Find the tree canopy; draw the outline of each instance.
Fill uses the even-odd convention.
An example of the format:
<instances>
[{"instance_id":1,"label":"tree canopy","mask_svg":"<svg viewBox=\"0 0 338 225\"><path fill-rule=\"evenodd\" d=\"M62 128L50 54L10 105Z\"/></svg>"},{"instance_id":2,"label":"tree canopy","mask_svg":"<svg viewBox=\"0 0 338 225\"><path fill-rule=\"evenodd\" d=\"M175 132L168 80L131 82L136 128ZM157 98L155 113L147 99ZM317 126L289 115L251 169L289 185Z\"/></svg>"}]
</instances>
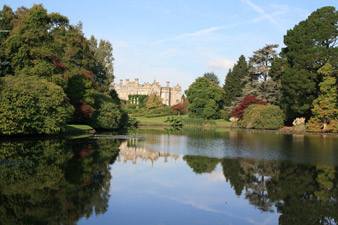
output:
<instances>
[{"instance_id":1,"label":"tree canopy","mask_svg":"<svg viewBox=\"0 0 338 225\"><path fill-rule=\"evenodd\" d=\"M219 83L219 78L213 73L215 72L206 72L208 73L204 73L203 77L207 78L208 80L218 85L219 85L220 81Z\"/></svg>"},{"instance_id":2,"label":"tree canopy","mask_svg":"<svg viewBox=\"0 0 338 225\"><path fill-rule=\"evenodd\" d=\"M284 96L282 106L287 115L289 120L302 116L309 118L311 114L311 107L314 100L318 97L319 89L319 84L322 80L324 76L317 71L329 60L336 68L338 56L337 40L338 36L338 11L333 7L322 7L314 12L305 20L296 25L293 29L287 31L287 33L284 37L284 43L286 47L282 49L281 55L285 62L279 60L279 65L283 65L283 69L280 75Z\"/></svg>"},{"instance_id":3,"label":"tree canopy","mask_svg":"<svg viewBox=\"0 0 338 225\"><path fill-rule=\"evenodd\" d=\"M71 25L67 17L56 13L48 13L46 9L41 5L35 5L29 9L21 7L14 13L11 8L4 6L0 13L1 18L0 22L1 28L11 32L0 32L0 77L7 76L26 77L36 77L39 79L44 79L60 87L63 94L66 93L67 97L66 101L71 103L75 109L72 120L72 122L79 123L89 123L94 119L96 128L113 129L121 127L121 121L116 121L126 119L121 109L119 100L113 99L109 96L109 92L110 84L113 79L113 63L112 44L108 41L103 40L97 41L93 35L89 41L84 35L82 31L82 24L75 25ZM103 104L95 102L95 96L98 94L104 94L106 100ZM52 85L47 85L45 89L41 89L41 96L48 95L49 91L53 91ZM15 89L17 94L21 94L19 89ZM43 114L39 110L37 114ZM36 93L31 89L32 94ZM26 81L32 81L30 78ZM7 106L6 110L10 110ZM16 82L19 80L12 80Z\"/></svg>"},{"instance_id":4,"label":"tree canopy","mask_svg":"<svg viewBox=\"0 0 338 225\"><path fill-rule=\"evenodd\" d=\"M242 91L243 87L242 79L246 76L248 75L248 66L245 57L241 55L238 60L236 64L234 65L233 69L229 71L226 77L224 86L223 87L225 94L225 105L227 106L231 106L233 101L237 98L242 97L243 95Z\"/></svg>"},{"instance_id":5,"label":"tree canopy","mask_svg":"<svg viewBox=\"0 0 338 225\"><path fill-rule=\"evenodd\" d=\"M213 119L220 118L220 111L223 107L224 103L224 93L223 89L216 84L210 81L204 77L200 77L195 80L195 82L189 86L188 90L184 91L190 104L188 108L191 117L200 117L206 119Z\"/></svg>"}]
</instances>

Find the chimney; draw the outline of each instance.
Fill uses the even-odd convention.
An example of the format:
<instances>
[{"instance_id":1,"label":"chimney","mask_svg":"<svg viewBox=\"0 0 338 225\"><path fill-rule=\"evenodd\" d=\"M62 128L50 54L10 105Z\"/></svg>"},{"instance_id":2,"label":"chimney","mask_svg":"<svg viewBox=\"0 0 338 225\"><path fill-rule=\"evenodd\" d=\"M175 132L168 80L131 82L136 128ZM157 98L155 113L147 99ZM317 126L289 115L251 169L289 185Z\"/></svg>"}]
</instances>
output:
<instances>
[{"instance_id":1,"label":"chimney","mask_svg":"<svg viewBox=\"0 0 338 225\"><path fill-rule=\"evenodd\" d=\"M169 87L169 83L171 82L167 81L166 83L166 87Z\"/></svg>"},{"instance_id":2,"label":"chimney","mask_svg":"<svg viewBox=\"0 0 338 225\"><path fill-rule=\"evenodd\" d=\"M129 79L126 79L126 85L130 84L129 83Z\"/></svg>"},{"instance_id":3,"label":"chimney","mask_svg":"<svg viewBox=\"0 0 338 225\"><path fill-rule=\"evenodd\" d=\"M123 80L121 78L120 81L119 85L122 86L123 82Z\"/></svg>"},{"instance_id":4,"label":"chimney","mask_svg":"<svg viewBox=\"0 0 338 225\"><path fill-rule=\"evenodd\" d=\"M138 86L139 80L138 78L137 78L135 78L135 84L137 84Z\"/></svg>"}]
</instances>

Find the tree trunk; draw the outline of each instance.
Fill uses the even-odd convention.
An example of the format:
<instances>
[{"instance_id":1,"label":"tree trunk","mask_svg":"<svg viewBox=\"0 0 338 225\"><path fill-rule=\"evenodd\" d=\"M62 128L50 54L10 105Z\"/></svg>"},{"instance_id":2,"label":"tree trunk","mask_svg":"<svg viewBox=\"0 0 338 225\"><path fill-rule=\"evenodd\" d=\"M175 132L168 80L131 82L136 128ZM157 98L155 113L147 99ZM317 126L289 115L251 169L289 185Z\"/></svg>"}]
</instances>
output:
<instances>
[{"instance_id":1,"label":"tree trunk","mask_svg":"<svg viewBox=\"0 0 338 225\"><path fill-rule=\"evenodd\" d=\"M327 127L327 123L324 123L323 131L325 131Z\"/></svg>"}]
</instances>

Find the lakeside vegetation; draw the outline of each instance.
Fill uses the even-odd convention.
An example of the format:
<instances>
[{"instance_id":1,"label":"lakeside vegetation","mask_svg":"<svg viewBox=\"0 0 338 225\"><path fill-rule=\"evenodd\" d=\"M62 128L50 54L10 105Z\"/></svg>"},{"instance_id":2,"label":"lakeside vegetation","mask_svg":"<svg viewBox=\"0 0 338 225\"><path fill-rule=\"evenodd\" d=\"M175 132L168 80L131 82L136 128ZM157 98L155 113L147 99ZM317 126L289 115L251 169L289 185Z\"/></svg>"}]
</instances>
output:
<instances>
[{"instance_id":1,"label":"lakeside vegetation","mask_svg":"<svg viewBox=\"0 0 338 225\"><path fill-rule=\"evenodd\" d=\"M84 132L94 130L93 127L87 125L73 124L68 124L66 127L65 133L66 132Z\"/></svg>"},{"instance_id":2,"label":"lakeside vegetation","mask_svg":"<svg viewBox=\"0 0 338 225\"><path fill-rule=\"evenodd\" d=\"M0 135L31 134L53 134L65 132L68 123L88 125L99 130L120 130L138 124L164 124L168 116L185 115L174 121L196 124L203 123L218 126L260 129L278 129L286 125L294 125L295 130L305 130L315 132L338 132L338 50L337 46L338 12L334 7L324 7L317 10L286 33L284 40L285 47L278 53L276 44L269 44L254 52L248 60L242 55L227 75L222 88L215 73L209 72L198 78L191 84L182 97L182 102L171 107L163 104L161 97L154 94L129 96L129 101L122 103L114 89L110 89L110 84L114 78L112 44L108 41L96 39L93 35L87 40L82 31L82 24L72 25L66 16L55 13L50 13L41 5L35 5L31 8L20 7L15 12L5 4L0 12L0 28L6 32L0 32L0 98Z\"/></svg>"},{"instance_id":3,"label":"lakeside vegetation","mask_svg":"<svg viewBox=\"0 0 338 225\"><path fill-rule=\"evenodd\" d=\"M109 41L97 40L93 35L87 40L82 31L82 24L72 25L66 16L55 13L50 13L41 5L35 5L31 8L20 7L15 12L9 7L5 5L0 12L0 29L5 31L0 33L0 95L1 99L0 106L0 135L31 134L55 134L65 132L67 123L89 125L96 129L113 130L122 129L128 126L128 115L123 110L114 90L110 90L110 84L114 78L113 71L113 62L112 45Z\"/></svg>"}]
</instances>

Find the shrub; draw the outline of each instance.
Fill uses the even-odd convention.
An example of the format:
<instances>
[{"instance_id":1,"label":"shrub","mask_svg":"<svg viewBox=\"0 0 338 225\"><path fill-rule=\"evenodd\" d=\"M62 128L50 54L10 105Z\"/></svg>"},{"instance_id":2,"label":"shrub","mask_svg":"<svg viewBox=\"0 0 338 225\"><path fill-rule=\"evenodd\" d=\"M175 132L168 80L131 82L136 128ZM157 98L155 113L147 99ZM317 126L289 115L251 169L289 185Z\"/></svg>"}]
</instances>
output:
<instances>
[{"instance_id":1,"label":"shrub","mask_svg":"<svg viewBox=\"0 0 338 225\"><path fill-rule=\"evenodd\" d=\"M185 108L183 104L179 103L177 104L172 106L171 108L175 113L176 111L178 115L187 113L187 109Z\"/></svg>"},{"instance_id":2,"label":"shrub","mask_svg":"<svg viewBox=\"0 0 338 225\"><path fill-rule=\"evenodd\" d=\"M331 120L327 127L327 130L331 132L337 133L338 131L338 121L336 118L335 120Z\"/></svg>"},{"instance_id":3,"label":"shrub","mask_svg":"<svg viewBox=\"0 0 338 225\"><path fill-rule=\"evenodd\" d=\"M267 103L268 102L257 100L256 101L256 96L245 96L241 102L240 102L238 106L234 108L231 112L231 115L240 119L241 121L243 118L244 112L246 108L253 104L257 104L266 105Z\"/></svg>"},{"instance_id":4,"label":"shrub","mask_svg":"<svg viewBox=\"0 0 338 225\"><path fill-rule=\"evenodd\" d=\"M173 127L175 129L181 129L183 127L184 123L184 119L180 117L168 117L165 121L165 122L169 122L172 128Z\"/></svg>"},{"instance_id":5,"label":"shrub","mask_svg":"<svg viewBox=\"0 0 338 225\"><path fill-rule=\"evenodd\" d=\"M129 117L128 120L128 127L138 127L139 121L134 117Z\"/></svg>"},{"instance_id":6,"label":"shrub","mask_svg":"<svg viewBox=\"0 0 338 225\"><path fill-rule=\"evenodd\" d=\"M319 119L315 117L311 117L309 121L307 123L307 130L311 132L321 132L321 131L323 127L323 123Z\"/></svg>"},{"instance_id":7,"label":"shrub","mask_svg":"<svg viewBox=\"0 0 338 225\"><path fill-rule=\"evenodd\" d=\"M284 115L282 111L278 106L270 105L261 105L253 104L248 107L244 112L244 117L241 123L241 126L246 128L267 129L278 129L283 127L284 123Z\"/></svg>"},{"instance_id":8,"label":"shrub","mask_svg":"<svg viewBox=\"0 0 338 225\"><path fill-rule=\"evenodd\" d=\"M73 123L80 124L85 123L91 118L92 118L94 110L91 106L87 104L82 100L74 99L70 99L70 102L75 109L74 114L73 112L72 118L70 122Z\"/></svg>"},{"instance_id":9,"label":"shrub","mask_svg":"<svg viewBox=\"0 0 338 225\"><path fill-rule=\"evenodd\" d=\"M67 100L66 95L61 87L54 84L43 79L32 76L9 76L2 79L2 86L0 92L0 134L10 135L17 134L53 134L62 132L65 130L66 122L70 119L74 109Z\"/></svg>"},{"instance_id":10,"label":"shrub","mask_svg":"<svg viewBox=\"0 0 338 225\"><path fill-rule=\"evenodd\" d=\"M230 127L233 128L237 128L238 126L238 121L239 119L235 117L231 117L229 120L231 123Z\"/></svg>"},{"instance_id":11,"label":"shrub","mask_svg":"<svg viewBox=\"0 0 338 225\"><path fill-rule=\"evenodd\" d=\"M338 120L336 119L331 119L325 130L322 128L324 128L324 124L319 118L315 117L311 117L309 121L307 123L307 131L314 132L338 132Z\"/></svg>"},{"instance_id":12,"label":"shrub","mask_svg":"<svg viewBox=\"0 0 338 225\"><path fill-rule=\"evenodd\" d=\"M301 118L296 118L293 122L293 130L297 132L304 132L306 131L305 118L303 117Z\"/></svg>"},{"instance_id":13,"label":"shrub","mask_svg":"<svg viewBox=\"0 0 338 225\"><path fill-rule=\"evenodd\" d=\"M128 115L121 109L120 105L114 103L110 96L99 93L96 93L93 95L95 102L93 106L95 110L93 114L93 116L90 121L90 124L93 128L98 129L113 130L122 128L127 126L128 124Z\"/></svg>"},{"instance_id":14,"label":"shrub","mask_svg":"<svg viewBox=\"0 0 338 225\"><path fill-rule=\"evenodd\" d=\"M159 108L151 109L146 110L144 115L149 118L152 117L157 117L164 116L173 115L177 114L173 111L172 111L171 107L164 105L163 106Z\"/></svg>"}]
</instances>

